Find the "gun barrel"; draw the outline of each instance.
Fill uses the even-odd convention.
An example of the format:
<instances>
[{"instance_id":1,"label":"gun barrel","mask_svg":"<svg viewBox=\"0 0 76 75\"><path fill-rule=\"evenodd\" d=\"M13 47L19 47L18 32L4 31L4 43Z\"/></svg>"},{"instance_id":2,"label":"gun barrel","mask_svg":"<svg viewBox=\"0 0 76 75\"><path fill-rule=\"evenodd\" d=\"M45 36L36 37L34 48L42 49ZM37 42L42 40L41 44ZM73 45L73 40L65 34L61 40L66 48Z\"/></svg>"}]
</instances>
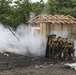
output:
<instances>
[{"instance_id":1,"label":"gun barrel","mask_svg":"<svg viewBox=\"0 0 76 75\"><path fill-rule=\"evenodd\" d=\"M11 29L9 26L8 28L11 32L16 38L19 42L20 40L16 35Z\"/></svg>"}]
</instances>

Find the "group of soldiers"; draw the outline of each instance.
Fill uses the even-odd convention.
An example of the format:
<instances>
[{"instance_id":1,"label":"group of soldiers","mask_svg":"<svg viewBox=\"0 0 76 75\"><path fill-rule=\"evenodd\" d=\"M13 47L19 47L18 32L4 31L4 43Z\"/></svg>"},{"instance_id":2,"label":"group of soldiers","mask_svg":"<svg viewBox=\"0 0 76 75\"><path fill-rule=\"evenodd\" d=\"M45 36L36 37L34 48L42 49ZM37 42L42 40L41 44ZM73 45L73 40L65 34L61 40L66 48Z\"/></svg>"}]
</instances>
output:
<instances>
[{"instance_id":1,"label":"group of soldiers","mask_svg":"<svg viewBox=\"0 0 76 75\"><path fill-rule=\"evenodd\" d=\"M51 57L51 59L65 59L66 60L71 59L75 59L74 54L75 49L74 48L74 41L72 39L64 38L63 38L59 36L58 38L50 38L48 39L48 43L47 43L49 48L48 49L49 53L49 57Z\"/></svg>"}]
</instances>

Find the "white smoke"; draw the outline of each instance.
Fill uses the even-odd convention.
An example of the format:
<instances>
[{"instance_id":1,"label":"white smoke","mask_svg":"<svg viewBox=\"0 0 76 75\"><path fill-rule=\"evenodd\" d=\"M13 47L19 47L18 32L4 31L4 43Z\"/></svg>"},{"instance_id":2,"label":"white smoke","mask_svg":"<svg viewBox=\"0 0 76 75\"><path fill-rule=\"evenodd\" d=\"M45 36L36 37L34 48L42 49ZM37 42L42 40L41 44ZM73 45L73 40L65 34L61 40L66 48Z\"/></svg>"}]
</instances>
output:
<instances>
[{"instance_id":1,"label":"white smoke","mask_svg":"<svg viewBox=\"0 0 76 75\"><path fill-rule=\"evenodd\" d=\"M16 34L16 35L18 38L18 39L14 36L8 28L5 28L1 23L0 25L0 51L3 52L13 52L13 53L25 55L30 56L28 55L33 56L45 56L46 44L46 39L45 38L35 34L34 35L33 37L31 33L31 28L25 25L22 25L18 26L16 31L11 30Z\"/></svg>"},{"instance_id":2,"label":"white smoke","mask_svg":"<svg viewBox=\"0 0 76 75\"><path fill-rule=\"evenodd\" d=\"M74 51L75 54L75 58L76 56L76 40L74 40L74 45L75 53Z\"/></svg>"},{"instance_id":3,"label":"white smoke","mask_svg":"<svg viewBox=\"0 0 76 75\"><path fill-rule=\"evenodd\" d=\"M51 34L56 34L56 37L61 36L64 38L67 38L68 32L66 31L52 31Z\"/></svg>"}]
</instances>

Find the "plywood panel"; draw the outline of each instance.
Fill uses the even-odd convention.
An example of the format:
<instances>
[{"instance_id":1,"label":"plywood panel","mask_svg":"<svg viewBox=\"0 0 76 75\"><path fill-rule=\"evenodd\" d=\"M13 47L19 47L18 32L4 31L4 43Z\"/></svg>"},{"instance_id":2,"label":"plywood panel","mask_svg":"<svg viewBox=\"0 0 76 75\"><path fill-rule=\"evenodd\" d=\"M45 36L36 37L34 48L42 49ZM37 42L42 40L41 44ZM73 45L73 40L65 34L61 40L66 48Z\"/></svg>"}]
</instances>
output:
<instances>
[{"instance_id":1,"label":"plywood panel","mask_svg":"<svg viewBox=\"0 0 76 75\"><path fill-rule=\"evenodd\" d=\"M67 24L65 26L64 24L63 30L67 32L67 37L70 38L71 38L72 34L72 25L68 24L70 25Z\"/></svg>"},{"instance_id":2,"label":"plywood panel","mask_svg":"<svg viewBox=\"0 0 76 75\"><path fill-rule=\"evenodd\" d=\"M51 35L50 34L52 30L52 24L48 23L47 22L46 28L47 26L47 35Z\"/></svg>"},{"instance_id":3,"label":"plywood panel","mask_svg":"<svg viewBox=\"0 0 76 75\"><path fill-rule=\"evenodd\" d=\"M51 34L56 34L57 38L59 36L61 36L65 38L72 38L70 37L74 36L76 36L76 35L72 35L74 34L73 33L75 34L76 31L76 26L75 25L65 24L56 24L44 23L40 23L40 32L42 36L45 36Z\"/></svg>"},{"instance_id":4,"label":"plywood panel","mask_svg":"<svg viewBox=\"0 0 76 75\"><path fill-rule=\"evenodd\" d=\"M42 36L46 36L47 34L47 28L46 23L40 23L40 31Z\"/></svg>"},{"instance_id":5,"label":"plywood panel","mask_svg":"<svg viewBox=\"0 0 76 75\"><path fill-rule=\"evenodd\" d=\"M41 22L40 24L40 33L42 36L43 32L43 27Z\"/></svg>"}]
</instances>

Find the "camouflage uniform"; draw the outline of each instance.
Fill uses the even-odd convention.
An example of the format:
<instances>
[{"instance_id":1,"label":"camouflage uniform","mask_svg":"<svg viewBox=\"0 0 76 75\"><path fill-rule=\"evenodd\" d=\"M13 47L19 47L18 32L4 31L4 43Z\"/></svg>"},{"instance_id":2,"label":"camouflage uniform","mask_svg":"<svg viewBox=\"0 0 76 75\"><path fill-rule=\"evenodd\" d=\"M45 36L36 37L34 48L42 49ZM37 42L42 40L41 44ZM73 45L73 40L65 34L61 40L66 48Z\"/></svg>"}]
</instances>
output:
<instances>
[{"instance_id":1,"label":"camouflage uniform","mask_svg":"<svg viewBox=\"0 0 76 75\"><path fill-rule=\"evenodd\" d=\"M62 50L63 48L63 59L67 60L68 53L67 44L67 39L65 37L63 40Z\"/></svg>"},{"instance_id":2,"label":"camouflage uniform","mask_svg":"<svg viewBox=\"0 0 76 75\"><path fill-rule=\"evenodd\" d=\"M57 58L58 50L58 43L57 39L58 38L54 39L53 44L53 58Z\"/></svg>"},{"instance_id":3,"label":"camouflage uniform","mask_svg":"<svg viewBox=\"0 0 76 75\"><path fill-rule=\"evenodd\" d=\"M68 51L68 57L69 59L73 59L74 57L74 44L73 40L68 39L67 45Z\"/></svg>"},{"instance_id":4,"label":"camouflage uniform","mask_svg":"<svg viewBox=\"0 0 76 75\"><path fill-rule=\"evenodd\" d=\"M54 34L50 35L48 35L48 37L46 49L46 57L52 56L51 57L53 56L53 51L52 48L53 50L52 43L49 41L55 39L56 37L56 35Z\"/></svg>"},{"instance_id":5,"label":"camouflage uniform","mask_svg":"<svg viewBox=\"0 0 76 75\"><path fill-rule=\"evenodd\" d=\"M49 47L49 57L53 58L52 57L52 44L53 40L51 39L50 38L48 43Z\"/></svg>"},{"instance_id":6,"label":"camouflage uniform","mask_svg":"<svg viewBox=\"0 0 76 75\"><path fill-rule=\"evenodd\" d=\"M62 57L62 50L63 38L62 37L58 37L58 49L57 56L60 60Z\"/></svg>"},{"instance_id":7,"label":"camouflage uniform","mask_svg":"<svg viewBox=\"0 0 76 75\"><path fill-rule=\"evenodd\" d=\"M45 53L49 55L48 56L52 58L59 59L64 58L65 60L73 58L72 59L74 58L74 44L73 40L65 38L59 37L57 38L49 38L48 41L47 48L48 52L47 50L48 53Z\"/></svg>"}]
</instances>

